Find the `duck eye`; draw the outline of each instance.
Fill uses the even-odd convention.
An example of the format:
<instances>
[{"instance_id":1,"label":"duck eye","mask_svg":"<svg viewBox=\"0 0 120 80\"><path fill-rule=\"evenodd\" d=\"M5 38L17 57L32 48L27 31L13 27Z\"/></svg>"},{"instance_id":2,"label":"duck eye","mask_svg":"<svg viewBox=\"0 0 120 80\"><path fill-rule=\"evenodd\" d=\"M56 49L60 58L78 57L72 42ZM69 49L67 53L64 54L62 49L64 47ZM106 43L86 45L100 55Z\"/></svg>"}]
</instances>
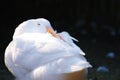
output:
<instances>
[{"instance_id":1,"label":"duck eye","mask_svg":"<svg viewBox=\"0 0 120 80\"><path fill-rule=\"evenodd\" d=\"M36 24L39 25L40 25L40 23Z\"/></svg>"}]
</instances>

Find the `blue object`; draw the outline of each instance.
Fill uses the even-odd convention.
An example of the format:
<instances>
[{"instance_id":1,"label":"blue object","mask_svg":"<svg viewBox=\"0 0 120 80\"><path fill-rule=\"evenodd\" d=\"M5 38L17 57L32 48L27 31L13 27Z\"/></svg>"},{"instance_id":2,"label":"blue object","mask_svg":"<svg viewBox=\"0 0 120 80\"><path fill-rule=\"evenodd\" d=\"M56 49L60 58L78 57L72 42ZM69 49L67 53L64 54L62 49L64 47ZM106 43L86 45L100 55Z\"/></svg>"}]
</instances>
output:
<instances>
[{"instance_id":1,"label":"blue object","mask_svg":"<svg viewBox=\"0 0 120 80\"><path fill-rule=\"evenodd\" d=\"M109 69L107 67L103 66L99 66L97 69L97 72L109 72Z\"/></svg>"}]
</instances>

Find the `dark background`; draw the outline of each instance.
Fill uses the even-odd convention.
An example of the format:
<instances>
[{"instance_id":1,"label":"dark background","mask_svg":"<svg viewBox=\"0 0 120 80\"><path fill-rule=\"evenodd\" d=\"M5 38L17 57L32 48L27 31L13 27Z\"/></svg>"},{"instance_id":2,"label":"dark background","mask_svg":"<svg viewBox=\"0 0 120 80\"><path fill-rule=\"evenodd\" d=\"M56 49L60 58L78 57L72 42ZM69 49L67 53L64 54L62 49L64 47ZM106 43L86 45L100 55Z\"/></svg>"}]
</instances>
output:
<instances>
[{"instance_id":1,"label":"dark background","mask_svg":"<svg viewBox=\"0 0 120 80\"><path fill-rule=\"evenodd\" d=\"M0 70L6 69L7 70L4 65L4 53L5 49L10 41L12 40L12 36L15 28L22 22L29 19L34 18L44 18L48 19L51 23L54 29L55 29L59 32L64 31L68 31L71 35L79 40L79 43L75 43L86 53L86 57L89 62L93 65L93 69L89 72L94 75L89 75L94 79L98 79L98 80L102 77L100 76L94 76L95 71L98 66L103 65L107 66L110 70L110 73L107 75L115 74L111 72L115 72L120 70L117 69L120 67L119 61L120 49L120 39L119 41L120 33L120 1L118 0L67 0L69 1L61 0L15 0L17 1L11 0L5 0L0 2ZM115 54L115 58L113 59L106 59L105 55L110 52L114 52ZM115 75L115 77L119 77L119 73ZM111 80L106 78L101 80ZM103 78L106 77L103 74ZM118 78L114 80L119 80Z\"/></svg>"}]
</instances>

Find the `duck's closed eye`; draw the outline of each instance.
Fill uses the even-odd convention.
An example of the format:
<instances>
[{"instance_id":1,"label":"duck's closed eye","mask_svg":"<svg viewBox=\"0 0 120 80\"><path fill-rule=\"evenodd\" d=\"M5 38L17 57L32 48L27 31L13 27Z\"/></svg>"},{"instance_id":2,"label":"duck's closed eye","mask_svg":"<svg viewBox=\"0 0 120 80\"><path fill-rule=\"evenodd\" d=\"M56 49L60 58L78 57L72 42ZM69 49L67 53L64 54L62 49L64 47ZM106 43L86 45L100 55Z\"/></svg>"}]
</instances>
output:
<instances>
[{"instance_id":1,"label":"duck's closed eye","mask_svg":"<svg viewBox=\"0 0 120 80\"><path fill-rule=\"evenodd\" d=\"M36 24L40 26L40 23Z\"/></svg>"}]
</instances>

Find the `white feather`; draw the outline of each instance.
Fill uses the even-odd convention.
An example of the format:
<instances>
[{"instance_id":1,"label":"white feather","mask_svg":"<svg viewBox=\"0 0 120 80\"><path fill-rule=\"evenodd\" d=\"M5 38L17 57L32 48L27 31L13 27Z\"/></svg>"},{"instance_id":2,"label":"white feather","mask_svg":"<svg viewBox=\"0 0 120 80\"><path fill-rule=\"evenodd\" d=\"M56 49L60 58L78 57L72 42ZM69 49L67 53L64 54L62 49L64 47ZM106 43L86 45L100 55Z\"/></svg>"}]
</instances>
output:
<instances>
[{"instance_id":1,"label":"white feather","mask_svg":"<svg viewBox=\"0 0 120 80\"><path fill-rule=\"evenodd\" d=\"M60 34L64 39L65 41L62 40L58 38L54 37L50 34L45 32L44 28L40 29L44 31L37 32L39 31L35 30L39 28L32 28L32 30L28 30L30 29L31 25L30 25L31 24L34 24L33 27L36 27L34 26L35 21L36 20L30 22L30 24L26 21L26 25L18 26L14 34L13 39L6 49L5 54L5 63L10 72L16 77L16 80L59 80L61 74L64 73L68 73L80 70L85 69L92 66L86 61L86 59L82 56L84 55L82 51L78 46L74 44L72 40L73 38L65 32L66 33L60 33ZM40 27L44 27L49 24L45 24L44 22L44 26L43 25L43 23L42 22ZM36 22L38 20L37 18ZM45 22L46 22L47 21L42 21ZM25 32L24 29L24 27L25 28ZM28 29L27 31L26 29ZM70 44L72 45L69 45Z\"/></svg>"}]
</instances>

